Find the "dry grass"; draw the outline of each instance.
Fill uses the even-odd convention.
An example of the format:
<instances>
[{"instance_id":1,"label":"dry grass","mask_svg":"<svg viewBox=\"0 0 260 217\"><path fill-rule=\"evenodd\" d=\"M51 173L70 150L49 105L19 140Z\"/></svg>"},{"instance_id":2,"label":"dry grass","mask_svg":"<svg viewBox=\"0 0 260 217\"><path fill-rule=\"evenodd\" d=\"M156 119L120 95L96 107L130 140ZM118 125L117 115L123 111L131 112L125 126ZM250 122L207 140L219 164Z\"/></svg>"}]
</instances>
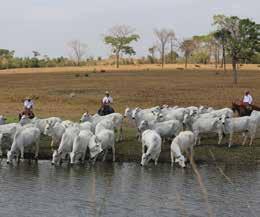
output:
<instances>
[{"instance_id":1,"label":"dry grass","mask_svg":"<svg viewBox=\"0 0 260 217\"><path fill-rule=\"evenodd\" d=\"M25 96L30 95L34 97L36 105L35 109L37 116L43 117L52 116L59 116L64 118L77 120L83 112L87 110L93 113L98 109L105 90L110 90L114 98L115 102L114 106L117 111L123 112L126 106L133 107L139 106L142 107L164 104L185 106L194 105L204 105L216 107L230 106L232 100L242 96L245 89L250 89L255 99L255 104L260 104L260 68L256 65L245 65L240 69L239 76L239 83L236 87L232 83L232 76L229 70L225 76L221 70L216 70L213 65L202 66L199 68L191 64L188 70L177 70L184 65L167 65L166 69L161 71L159 65L144 65L140 66L125 66L118 70L111 67L96 67L96 72L93 72L93 67L78 67L35 69L26 69L6 70L0 71L1 86L0 87L0 113L9 116L14 116L21 110L22 106L21 102ZM75 97L70 97L70 93L75 93ZM104 68L107 72L99 72Z\"/></svg>"}]
</instances>

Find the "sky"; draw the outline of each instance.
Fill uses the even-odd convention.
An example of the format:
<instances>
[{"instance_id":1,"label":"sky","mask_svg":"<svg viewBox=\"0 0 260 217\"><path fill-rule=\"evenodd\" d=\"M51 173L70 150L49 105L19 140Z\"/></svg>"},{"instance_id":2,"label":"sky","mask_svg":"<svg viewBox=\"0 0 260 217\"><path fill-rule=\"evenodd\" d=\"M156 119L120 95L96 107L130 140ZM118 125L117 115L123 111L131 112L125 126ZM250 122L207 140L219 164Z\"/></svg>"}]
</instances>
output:
<instances>
[{"instance_id":1,"label":"sky","mask_svg":"<svg viewBox=\"0 0 260 217\"><path fill-rule=\"evenodd\" d=\"M68 56L69 52L67 44L72 40L79 40L87 44L88 48L87 53L88 56L96 56L107 57L110 53L109 47L103 43L103 36L112 26L121 24L128 25L134 28L141 38L138 42L133 44L138 57L147 55L148 48L152 46L156 40L153 34L154 28L165 28L174 29L176 36L180 39L187 38L194 35L205 34L213 30L212 23L212 18L214 14L234 15L253 19L255 22L260 23L260 0L0 0L0 24L1 28L0 37L0 48L15 50L16 56L32 56L32 50L37 50L43 55L47 55L51 57L62 56Z\"/></svg>"}]
</instances>

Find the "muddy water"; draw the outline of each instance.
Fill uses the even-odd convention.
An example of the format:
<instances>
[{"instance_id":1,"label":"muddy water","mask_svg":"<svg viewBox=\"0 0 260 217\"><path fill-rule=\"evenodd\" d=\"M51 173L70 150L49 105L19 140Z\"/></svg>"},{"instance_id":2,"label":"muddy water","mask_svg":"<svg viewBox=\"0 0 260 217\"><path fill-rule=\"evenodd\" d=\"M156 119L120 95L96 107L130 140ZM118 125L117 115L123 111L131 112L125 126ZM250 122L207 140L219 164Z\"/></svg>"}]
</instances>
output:
<instances>
[{"instance_id":1,"label":"muddy water","mask_svg":"<svg viewBox=\"0 0 260 217\"><path fill-rule=\"evenodd\" d=\"M216 167L205 165L198 166L198 170L202 178L203 184L207 191L207 195L203 194L195 174L190 167L184 170L177 168L172 168L167 164L159 164L156 168L152 165L144 168L134 163L103 163L99 162L94 166L78 166L70 167L66 166L58 167L51 166L50 161L39 161L38 164L28 165L27 161L15 166L7 165L2 161L0 168L0 217L64 217L107 216L119 217L132 216L161 216L199 216L197 217L208 216L208 209L212 210L213 216L232 216L241 217L260 216L260 167L228 168L223 168L224 173L229 177L230 181L224 178Z\"/></svg>"}]
</instances>

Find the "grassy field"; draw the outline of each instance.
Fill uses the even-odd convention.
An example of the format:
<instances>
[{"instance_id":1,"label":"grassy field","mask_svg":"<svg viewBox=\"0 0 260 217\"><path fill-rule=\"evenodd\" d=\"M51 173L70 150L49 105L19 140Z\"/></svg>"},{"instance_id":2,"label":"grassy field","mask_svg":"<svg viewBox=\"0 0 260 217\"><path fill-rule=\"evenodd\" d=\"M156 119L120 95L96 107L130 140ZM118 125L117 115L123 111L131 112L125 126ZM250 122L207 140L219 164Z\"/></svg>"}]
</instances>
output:
<instances>
[{"instance_id":1,"label":"grassy field","mask_svg":"<svg viewBox=\"0 0 260 217\"><path fill-rule=\"evenodd\" d=\"M232 74L230 70L225 74L220 69L216 69L213 65L202 66L189 65L189 70L184 70L182 65L169 65L162 71L158 65L145 65L143 66L125 66L118 70L111 67L82 67L78 68L74 67L62 68L5 70L0 71L0 77L1 81L0 90L0 113L8 117L9 121L14 121L17 114L22 108L22 101L27 95L32 96L35 101L35 114L40 117L58 116L65 119L78 120L83 112L88 111L95 113L100 105L100 101L106 90L110 91L115 101L114 106L115 110L122 113L126 107L134 107L138 106L143 108L151 106L164 104L184 106L197 105L212 106L217 108L226 107L230 107L231 102L236 99L242 97L245 90L250 88L256 104L260 104L260 67L256 65L248 65L240 66L239 77L239 85L232 85ZM229 150L225 147L209 146L205 144L213 144L216 140L206 140L203 146L196 149L196 157L198 161L212 161L211 149L218 161L229 162L260 162L260 143L258 140L256 146L252 147L235 147ZM141 146L134 138L134 131L129 124L125 124L128 126L126 142L117 145L117 154L121 160L140 160ZM169 147L165 145L161 160L169 161ZM47 140L41 150L49 156L49 148L46 147ZM70 97L73 92L74 97Z\"/></svg>"}]
</instances>

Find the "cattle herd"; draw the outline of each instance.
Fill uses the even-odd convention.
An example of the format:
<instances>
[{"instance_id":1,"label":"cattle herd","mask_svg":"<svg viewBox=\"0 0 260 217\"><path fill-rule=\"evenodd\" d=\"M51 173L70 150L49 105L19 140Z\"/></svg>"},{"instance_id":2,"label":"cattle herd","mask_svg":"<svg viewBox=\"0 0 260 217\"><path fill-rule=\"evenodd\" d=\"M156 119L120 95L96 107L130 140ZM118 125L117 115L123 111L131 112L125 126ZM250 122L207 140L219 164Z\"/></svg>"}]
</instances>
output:
<instances>
[{"instance_id":1,"label":"cattle herd","mask_svg":"<svg viewBox=\"0 0 260 217\"><path fill-rule=\"evenodd\" d=\"M37 118L31 119L25 116L22 117L19 123L12 123L6 124L4 116L0 116L0 154L2 157L4 148L7 152L7 163L11 163L15 160L23 159L25 150L30 149L35 150L35 159L38 160L39 146L41 134L49 136L52 140L50 145L53 151L52 164L59 165L68 157L71 164L75 164L82 163L89 155L89 160L94 164L98 156L102 155L105 161L108 150L112 149L113 161L115 161L115 143L124 140L124 119L129 119L136 127L138 140L142 142L142 150L141 165L146 165L151 159L157 164L163 143L170 140L171 144L169 154L171 158L171 164L178 163L181 167L185 167L186 161L192 154L194 146L200 145L201 136L209 134L216 134L218 137L218 144L220 144L224 135L229 135L229 147L232 147L233 133L240 133L244 136L242 143L244 146L249 136L250 138L249 146L253 144L257 131L260 127L260 112L253 111L251 116L239 117L235 117L232 110L228 108L218 109L191 106L184 108L175 106L171 107L165 105L146 109L136 108L134 109L126 108L124 115L118 113L114 113L104 116L92 115L87 112L82 115L79 123L61 119L57 117L53 117L42 119ZM3 142L5 137L8 137L8 142Z\"/></svg>"}]
</instances>

